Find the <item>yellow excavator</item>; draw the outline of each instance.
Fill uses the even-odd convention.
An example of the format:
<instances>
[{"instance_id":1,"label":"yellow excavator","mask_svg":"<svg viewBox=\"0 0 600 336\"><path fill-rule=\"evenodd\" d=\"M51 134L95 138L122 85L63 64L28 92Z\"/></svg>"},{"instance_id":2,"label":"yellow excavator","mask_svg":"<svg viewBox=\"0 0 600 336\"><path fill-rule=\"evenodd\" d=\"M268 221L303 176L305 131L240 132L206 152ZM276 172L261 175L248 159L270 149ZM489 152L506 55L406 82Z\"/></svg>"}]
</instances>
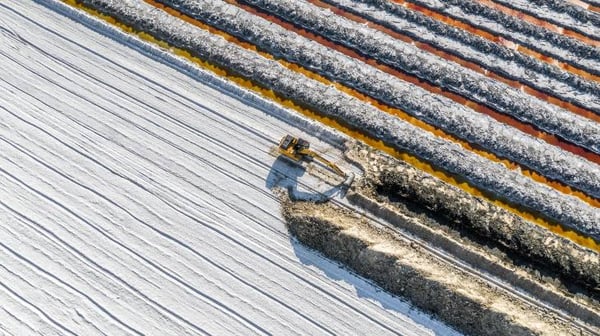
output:
<instances>
[{"instance_id":1,"label":"yellow excavator","mask_svg":"<svg viewBox=\"0 0 600 336\"><path fill-rule=\"evenodd\" d=\"M335 164L310 149L310 143L306 140L287 134L280 140L278 149L279 153L296 162L303 160L317 160L339 175L346 179L341 186L348 188L352 183L354 179L354 173L347 174L343 171Z\"/></svg>"}]
</instances>

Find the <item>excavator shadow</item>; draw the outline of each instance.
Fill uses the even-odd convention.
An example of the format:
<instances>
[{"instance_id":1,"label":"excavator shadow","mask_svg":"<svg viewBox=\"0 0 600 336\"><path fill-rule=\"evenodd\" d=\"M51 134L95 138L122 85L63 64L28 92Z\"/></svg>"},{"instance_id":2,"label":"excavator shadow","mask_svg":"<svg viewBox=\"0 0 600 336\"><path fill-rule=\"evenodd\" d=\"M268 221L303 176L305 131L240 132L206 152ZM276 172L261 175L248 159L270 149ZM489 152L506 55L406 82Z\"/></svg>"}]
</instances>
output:
<instances>
[{"instance_id":1,"label":"excavator shadow","mask_svg":"<svg viewBox=\"0 0 600 336\"><path fill-rule=\"evenodd\" d=\"M325 190L318 190L309 184L310 177L306 172L306 167L298 163L295 163L283 156L279 156L272 165L266 180L266 187L271 190L278 187L287 190L289 198L294 201L301 201L324 202L337 195L345 192L344 182ZM316 180L313 176L313 181Z\"/></svg>"}]
</instances>

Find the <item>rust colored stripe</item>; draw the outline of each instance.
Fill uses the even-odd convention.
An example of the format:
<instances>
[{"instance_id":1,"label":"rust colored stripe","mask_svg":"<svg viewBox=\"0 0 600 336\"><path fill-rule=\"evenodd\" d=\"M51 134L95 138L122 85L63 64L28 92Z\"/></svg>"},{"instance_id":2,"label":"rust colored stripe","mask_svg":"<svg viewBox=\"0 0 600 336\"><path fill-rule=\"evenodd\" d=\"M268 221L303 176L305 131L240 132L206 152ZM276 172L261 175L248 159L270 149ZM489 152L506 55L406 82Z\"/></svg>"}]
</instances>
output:
<instances>
[{"instance_id":1,"label":"rust colored stripe","mask_svg":"<svg viewBox=\"0 0 600 336\"><path fill-rule=\"evenodd\" d=\"M600 12L600 7L597 7L584 1L578 0L566 0L570 3L578 6L590 11L596 12Z\"/></svg>"},{"instance_id":2,"label":"rust colored stripe","mask_svg":"<svg viewBox=\"0 0 600 336\"><path fill-rule=\"evenodd\" d=\"M463 59L458 56L452 54L425 43L417 41L405 35L383 26L370 21L329 4L325 3L320 0L306 0L323 8L327 8L336 14L352 20L356 22L366 24L371 28L376 29L402 41L413 44L421 49L458 64L464 67L504 83L514 88L517 88L539 99L561 107L576 114L600 123L600 115L594 112L571 103L531 87L518 81L507 78L497 73L487 69L475 63Z\"/></svg>"},{"instance_id":3,"label":"rust colored stripe","mask_svg":"<svg viewBox=\"0 0 600 336\"><path fill-rule=\"evenodd\" d=\"M522 174L556 189L564 193L575 196L595 207L600 207L600 201L578 190L566 185L559 181L553 180L539 174L531 170L524 166L506 159L498 157L494 154L487 151L477 145L472 144L418 119L399 109L389 106L383 102L361 93L340 83L334 83L323 76L307 69L303 68L302 66L279 59L278 62L289 69L303 74L308 77L319 81L328 85L335 85L338 89L363 101L367 102L384 111L410 123L415 126L460 145L464 148L489 159L492 161L501 163L511 170L519 169ZM247 42L242 41L238 38L198 20L187 16L169 7L163 5L152 0L144 0L147 2L199 27L224 37L230 42L234 43L243 47L257 52L266 57L273 58L273 56L261 50L257 50L257 47ZM264 15L274 19L273 23L285 23L275 17L251 7L247 10L257 11L255 13ZM226 0L231 3L236 4L238 0ZM332 43L326 40L324 42ZM297 28L293 25L293 29Z\"/></svg>"},{"instance_id":4,"label":"rust colored stripe","mask_svg":"<svg viewBox=\"0 0 600 336\"><path fill-rule=\"evenodd\" d=\"M559 223L541 217L516 204L511 204L497 198L474 187L459 177L450 174L441 168L422 160L407 153L401 152L384 144L380 140L372 138L358 130L350 129L338 122L315 112L299 106L289 99L274 94L272 90L263 88L244 78L231 74L227 70L193 56L189 52L170 45L144 32L136 31L111 17L100 13L93 9L83 6L75 0L61 0L67 3L124 30L139 37L145 41L169 49L174 53L187 59L196 65L217 75L228 79L243 87L253 91L286 107L294 110L311 119L318 121L343 133L350 137L364 142L373 147L383 151L424 171L475 196L481 197L502 208L572 241L596 251L600 251L600 243L591 238L571 229L565 227ZM151 0L144 0L150 4L161 5Z\"/></svg>"},{"instance_id":5,"label":"rust colored stripe","mask_svg":"<svg viewBox=\"0 0 600 336\"><path fill-rule=\"evenodd\" d=\"M588 9L594 6L592 6L585 2L580 0L565 0L568 2L574 5L581 7L585 9Z\"/></svg>"},{"instance_id":6,"label":"rust colored stripe","mask_svg":"<svg viewBox=\"0 0 600 336\"><path fill-rule=\"evenodd\" d=\"M390 0L390 1L404 6L409 9L420 12L439 21L460 29L464 30L493 42L515 50L549 64L554 65L564 70L580 76L585 79L600 82L600 76L590 73L587 71L565 62L560 61L552 57L533 50L527 47L508 40L500 36L495 35L487 31L480 29L461 21L449 17L440 13L404 0Z\"/></svg>"},{"instance_id":7,"label":"rust colored stripe","mask_svg":"<svg viewBox=\"0 0 600 336\"><path fill-rule=\"evenodd\" d=\"M478 112L486 114L499 121L516 128L528 134L541 139L551 144L585 158L593 162L600 164L600 155L562 139L554 135L543 131L530 124L524 123L511 116L496 111L482 104L475 102L457 94L445 90L422 80L415 76L400 71L378 62L370 58L365 57L350 49L330 41L319 35L314 34L308 31L261 10L244 4L240 4L237 0L226 0L226 1L252 13L284 27L303 36L316 41L328 47L336 50L346 55L360 60L387 73L418 86L430 92L444 96L468 107Z\"/></svg>"},{"instance_id":8,"label":"rust colored stripe","mask_svg":"<svg viewBox=\"0 0 600 336\"><path fill-rule=\"evenodd\" d=\"M544 20L535 17L515 9L510 8L500 4L496 3L491 0L476 0L488 7L493 8L508 15L516 17L527 22L547 29L554 32L577 39L585 43L596 47L600 47L600 41L564 27L559 26Z\"/></svg>"}]
</instances>

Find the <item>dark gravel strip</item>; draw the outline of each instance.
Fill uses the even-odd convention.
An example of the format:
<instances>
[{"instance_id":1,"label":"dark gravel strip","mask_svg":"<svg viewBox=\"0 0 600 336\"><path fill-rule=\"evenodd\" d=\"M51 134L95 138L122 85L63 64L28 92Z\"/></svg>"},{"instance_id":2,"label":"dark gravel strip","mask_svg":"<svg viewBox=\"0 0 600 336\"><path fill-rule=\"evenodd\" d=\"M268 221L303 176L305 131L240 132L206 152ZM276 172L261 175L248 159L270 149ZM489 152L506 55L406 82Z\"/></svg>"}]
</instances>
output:
<instances>
[{"instance_id":1,"label":"dark gravel strip","mask_svg":"<svg viewBox=\"0 0 600 336\"><path fill-rule=\"evenodd\" d=\"M600 124L545 102L541 101L507 85L423 51L413 45L397 40L386 34L333 14L326 10L308 3L290 0L241 0L244 2L262 9L285 20L342 45L348 47L383 63L411 74L431 83L488 106L498 111L512 116L526 123L530 123L549 133L555 134L568 141L600 154Z\"/></svg>"},{"instance_id":2,"label":"dark gravel strip","mask_svg":"<svg viewBox=\"0 0 600 336\"><path fill-rule=\"evenodd\" d=\"M600 212L579 200L561 193L545 185L537 183L515 171L508 170L503 165L493 163L456 145L415 127L335 89L285 68L274 60L270 60L228 42L222 38L193 26L139 1L81 0L85 4L111 16L137 30L146 32L177 47L191 51L194 55L219 65L274 91L283 96L361 131L394 147L412 154L465 179L475 186L522 206L544 214L570 227L596 239L600 239Z\"/></svg>"},{"instance_id":3,"label":"dark gravel strip","mask_svg":"<svg viewBox=\"0 0 600 336\"><path fill-rule=\"evenodd\" d=\"M409 0L415 4L438 12L514 42L518 43L538 52L548 55L594 74L600 75L600 48L596 48L576 39L552 32L546 29L524 21L491 8L472 0Z\"/></svg>"},{"instance_id":4,"label":"dark gravel strip","mask_svg":"<svg viewBox=\"0 0 600 336\"><path fill-rule=\"evenodd\" d=\"M397 4L384 0L323 0L326 2L379 24L419 41L423 42L489 69L507 78L519 81L536 89L577 105L594 111L594 107L589 106L577 99L577 93L571 92L574 90L600 97L600 84L595 81L591 81L530 56L521 53L471 33L436 20L426 15ZM530 70L559 82L567 84L572 88L568 91L558 91L551 85L536 80L536 76L531 74ZM374 14L376 8L394 15L393 19L385 20ZM440 42L437 36L444 37L456 41L456 45L451 47L446 44ZM413 26L420 26L434 33L434 37L423 35ZM357 6L357 2L371 5L374 9L366 10ZM511 64L520 66L529 70L521 71L512 71ZM507 63L497 63L488 55L493 55ZM483 58L476 53L469 52L470 48L488 56ZM399 20L407 21L407 24L398 25ZM596 101L600 104L600 98Z\"/></svg>"}]
</instances>

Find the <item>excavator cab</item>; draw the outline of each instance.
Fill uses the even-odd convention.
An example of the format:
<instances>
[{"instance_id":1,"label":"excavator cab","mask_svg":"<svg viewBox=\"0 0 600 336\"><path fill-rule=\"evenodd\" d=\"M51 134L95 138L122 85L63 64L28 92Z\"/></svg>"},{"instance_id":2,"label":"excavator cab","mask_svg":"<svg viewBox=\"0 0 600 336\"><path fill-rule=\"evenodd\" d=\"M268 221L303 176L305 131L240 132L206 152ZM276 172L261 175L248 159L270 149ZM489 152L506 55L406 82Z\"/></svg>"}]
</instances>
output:
<instances>
[{"instance_id":1,"label":"excavator cab","mask_svg":"<svg viewBox=\"0 0 600 336\"><path fill-rule=\"evenodd\" d=\"M347 174L343 171L335 164L310 149L310 143L304 139L298 138L288 134L286 135L280 140L278 149L280 153L296 162L304 159L309 160L318 160L337 174L345 178L346 179L342 186L349 187L354 178L354 173Z\"/></svg>"},{"instance_id":2,"label":"excavator cab","mask_svg":"<svg viewBox=\"0 0 600 336\"><path fill-rule=\"evenodd\" d=\"M309 142L303 139L294 137L290 135L285 135L281 140L279 144L279 152L295 161L299 161L308 155L310 144Z\"/></svg>"}]
</instances>

